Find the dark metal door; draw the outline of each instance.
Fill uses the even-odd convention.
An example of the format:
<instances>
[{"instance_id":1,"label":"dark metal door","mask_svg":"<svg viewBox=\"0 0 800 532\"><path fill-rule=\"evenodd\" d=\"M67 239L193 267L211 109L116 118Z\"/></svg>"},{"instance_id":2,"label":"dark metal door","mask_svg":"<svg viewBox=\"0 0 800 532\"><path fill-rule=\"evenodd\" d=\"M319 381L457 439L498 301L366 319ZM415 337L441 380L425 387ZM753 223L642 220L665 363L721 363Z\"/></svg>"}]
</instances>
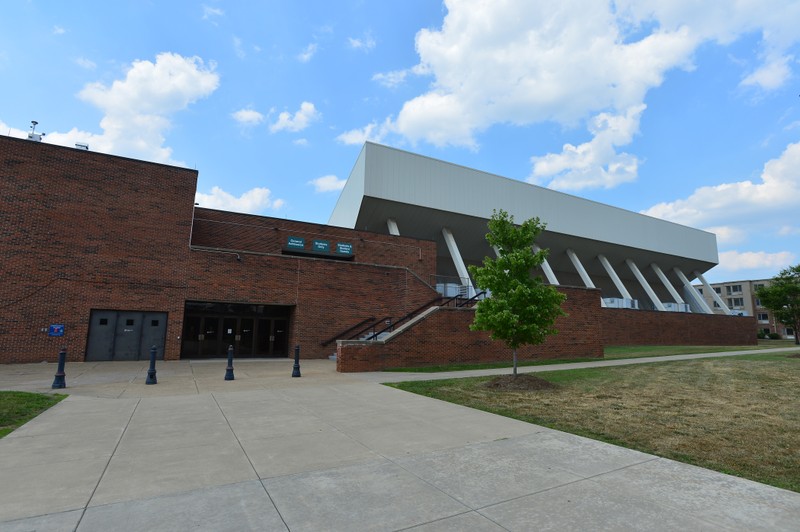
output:
<instances>
[{"instance_id":1,"label":"dark metal door","mask_svg":"<svg viewBox=\"0 0 800 532\"><path fill-rule=\"evenodd\" d=\"M154 344L157 349L157 358L163 359L166 335L167 319L167 313L159 312L145 312L92 310L90 320L86 357L86 361L137 360L149 359L150 349Z\"/></svg>"},{"instance_id":2,"label":"dark metal door","mask_svg":"<svg viewBox=\"0 0 800 532\"><path fill-rule=\"evenodd\" d=\"M273 329L272 333L273 340L270 355L278 357L288 356L287 345L288 336L287 325L287 320L283 319L275 319L273 322Z\"/></svg>"},{"instance_id":3,"label":"dark metal door","mask_svg":"<svg viewBox=\"0 0 800 532\"><path fill-rule=\"evenodd\" d=\"M137 360L139 356L139 352L141 340L142 313L134 312L118 312L115 335L113 360Z\"/></svg>"},{"instance_id":4,"label":"dark metal door","mask_svg":"<svg viewBox=\"0 0 800 532\"><path fill-rule=\"evenodd\" d=\"M92 311L90 316L89 335L87 345L86 361L95 361L112 360L114 351L114 340L116 328L117 315L117 311Z\"/></svg>"},{"instance_id":5,"label":"dark metal door","mask_svg":"<svg viewBox=\"0 0 800 532\"><path fill-rule=\"evenodd\" d=\"M163 360L166 336L167 320L167 313L162 313L149 312L142 315L141 340L139 354L139 360L149 360L150 352L152 346L156 346L156 359Z\"/></svg>"}]
</instances>

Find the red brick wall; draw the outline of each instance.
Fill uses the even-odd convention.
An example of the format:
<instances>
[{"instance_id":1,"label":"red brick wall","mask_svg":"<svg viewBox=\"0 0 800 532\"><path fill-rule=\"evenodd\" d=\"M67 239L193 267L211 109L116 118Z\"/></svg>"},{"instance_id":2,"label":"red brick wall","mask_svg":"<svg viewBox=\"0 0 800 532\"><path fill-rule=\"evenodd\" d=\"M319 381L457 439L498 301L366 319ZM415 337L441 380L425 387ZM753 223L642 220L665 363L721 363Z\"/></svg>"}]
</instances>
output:
<instances>
[{"instance_id":1,"label":"red brick wall","mask_svg":"<svg viewBox=\"0 0 800 532\"><path fill-rule=\"evenodd\" d=\"M195 171L0 136L0 341L0 363L55 360L60 346L67 346L70 360L83 360L90 309L120 309L168 312L168 338L176 338L175 318L182 316L192 203L197 175ZM66 324L66 335L60 338L47 337L47 326L54 323Z\"/></svg>"},{"instance_id":2,"label":"red brick wall","mask_svg":"<svg viewBox=\"0 0 800 532\"><path fill-rule=\"evenodd\" d=\"M337 242L347 242L353 245L354 262L407 267L421 277L423 281L430 283L436 264L436 242L346 229L328 226L260 216L196 208L192 237L193 245L213 248L241 250L260 253L281 254L289 236L305 238L307 250L314 239L328 240L333 250Z\"/></svg>"},{"instance_id":3,"label":"red brick wall","mask_svg":"<svg viewBox=\"0 0 800 532\"><path fill-rule=\"evenodd\" d=\"M435 243L207 209L196 209L200 221L191 226L197 171L190 170L0 136L0 276L0 363L54 361L61 346L67 346L70 360L80 361L85 355L91 309L168 312L165 359L179 359L185 300L283 305L292 306L289 345L301 343L303 358L328 356L336 350L333 345L323 348L319 343L368 317L401 316L438 295L425 283L435 271ZM353 243L356 262L343 262L278 254L289 234ZM196 244L240 251L241 262L232 254L189 249L191 229ZM48 338L46 328L52 323L65 323L67 332L63 338Z\"/></svg>"},{"instance_id":4,"label":"red brick wall","mask_svg":"<svg viewBox=\"0 0 800 532\"><path fill-rule=\"evenodd\" d=\"M241 262L229 254L195 251L190 255L189 284L185 299L193 300L253 303L294 306L290 322L289 346L301 345L302 358L325 358L334 353L336 349L334 342L323 348L322 342L369 317L380 318L390 315L396 320L439 295L406 268L334 261L321 259L264 255L241 254Z\"/></svg>"},{"instance_id":5,"label":"red brick wall","mask_svg":"<svg viewBox=\"0 0 800 532\"><path fill-rule=\"evenodd\" d=\"M398 367L414 367L454 363L473 363L511 360L512 354L502 341L492 341L486 332L468 330L474 318L474 309L442 308L386 343L378 342L360 343L340 342L337 349L337 370L343 372L374 371ZM563 307L569 316L557 319L556 327L560 333L549 337L544 344L537 346L526 346L518 349L518 358L522 360L560 358L603 357L603 351L599 296L598 290L567 287L558 287L567 297Z\"/></svg>"},{"instance_id":6,"label":"red brick wall","mask_svg":"<svg viewBox=\"0 0 800 532\"><path fill-rule=\"evenodd\" d=\"M700 314L605 308L601 309L603 341L606 345L756 345L757 341L754 329L755 317L749 317Z\"/></svg>"}]
</instances>

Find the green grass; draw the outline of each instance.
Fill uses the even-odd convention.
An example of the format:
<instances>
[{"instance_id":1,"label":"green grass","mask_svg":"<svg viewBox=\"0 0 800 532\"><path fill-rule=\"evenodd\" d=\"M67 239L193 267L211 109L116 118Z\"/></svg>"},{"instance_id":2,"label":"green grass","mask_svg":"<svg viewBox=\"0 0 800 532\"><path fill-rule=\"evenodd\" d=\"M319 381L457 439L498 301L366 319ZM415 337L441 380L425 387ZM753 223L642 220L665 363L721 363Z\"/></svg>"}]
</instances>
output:
<instances>
[{"instance_id":1,"label":"green grass","mask_svg":"<svg viewBox=\"0 0 800 532\"><path fill-rule=\"evenodd\" d=\"M603 360L610 360L690 354L726 352L744 350L753 350L773 348L782 348L791 349L795 347L792 340L759 340L759 345L741 346L609 346L604 349L604 359L592 358L552 359L544 360L522 361L518 363L518 367L584 362ZM489 369L512 367L511 360L502 362L484 363L462 363L421 367L412 367L392 368L383 370L390 372L404 372L427 373Z\"/></svg>"},{"instance_id":2,"label":"green grass","mask_svg":"<svg viewBox=\"0 0 800 532\"><path fill-rule=\"evenodd\" d=\"M45 394L11 391L0 391L0 439L17 428L64 399L68 395L60 394Z\"/></svg>"},{"instance_id":3,"label":"green grass","mask_svg":"<svg viewBox=\"0 0 800 532\"><path fill-rule=\"evenodd\" d=\"M397 388L541 425L800 492L800 411L796 407L800 399L800 360L780 353L684 361L675 361L626 366L578 369L538 373L539 377L557 385L551 390L499 390L485 386L493 377L486 377L398 383L391 385Z\"/></svg>"}]
</instances>

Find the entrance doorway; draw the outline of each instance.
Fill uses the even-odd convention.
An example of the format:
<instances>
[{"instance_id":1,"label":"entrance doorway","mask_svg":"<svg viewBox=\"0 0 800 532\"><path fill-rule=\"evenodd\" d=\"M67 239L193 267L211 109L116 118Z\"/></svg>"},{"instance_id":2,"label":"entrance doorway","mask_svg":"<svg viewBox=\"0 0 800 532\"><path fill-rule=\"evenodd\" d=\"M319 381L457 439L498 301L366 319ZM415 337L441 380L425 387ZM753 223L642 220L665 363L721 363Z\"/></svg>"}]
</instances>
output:
<instances>
[{"instance_id":1,"label":"entrance doorway","mask_svg":"<svg viewBox=\"0 0 800 532\"><path fill-rule=\"evenodd\" d=\"M186 302L182 340L181 358L214 358L227 356L227 350L232 344L236 357L288 357L289 306L233 304L206 302Z\"/></svg>"}]
</instances>

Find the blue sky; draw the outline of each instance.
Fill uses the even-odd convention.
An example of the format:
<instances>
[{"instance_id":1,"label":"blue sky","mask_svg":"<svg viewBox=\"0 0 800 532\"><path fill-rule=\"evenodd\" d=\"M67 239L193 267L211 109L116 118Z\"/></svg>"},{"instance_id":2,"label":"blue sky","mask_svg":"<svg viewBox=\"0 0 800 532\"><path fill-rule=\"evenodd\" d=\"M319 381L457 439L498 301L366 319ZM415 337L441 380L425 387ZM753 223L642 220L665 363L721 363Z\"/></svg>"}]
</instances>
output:
<instances>
[{"instance_id":1,"label":"blue sky","mask_svg":"<svg viewBox=\"0 0 800 532\"><path fill-rule=\"evenodd\" d=\"M198 200L203 206L325 223L364 141L371 140L717 233L721 264L706 275L712 281L766 278L800 259L800 2L772 0L748 2L676 0L558 1L419 0L263 1L208 0L204 2L18 0L5 3L0 24L0 133L24 137L32 119L47 141L70 146L85 141L91 150L191 167L199 170Z\"/></svg>"}]
</instances>

